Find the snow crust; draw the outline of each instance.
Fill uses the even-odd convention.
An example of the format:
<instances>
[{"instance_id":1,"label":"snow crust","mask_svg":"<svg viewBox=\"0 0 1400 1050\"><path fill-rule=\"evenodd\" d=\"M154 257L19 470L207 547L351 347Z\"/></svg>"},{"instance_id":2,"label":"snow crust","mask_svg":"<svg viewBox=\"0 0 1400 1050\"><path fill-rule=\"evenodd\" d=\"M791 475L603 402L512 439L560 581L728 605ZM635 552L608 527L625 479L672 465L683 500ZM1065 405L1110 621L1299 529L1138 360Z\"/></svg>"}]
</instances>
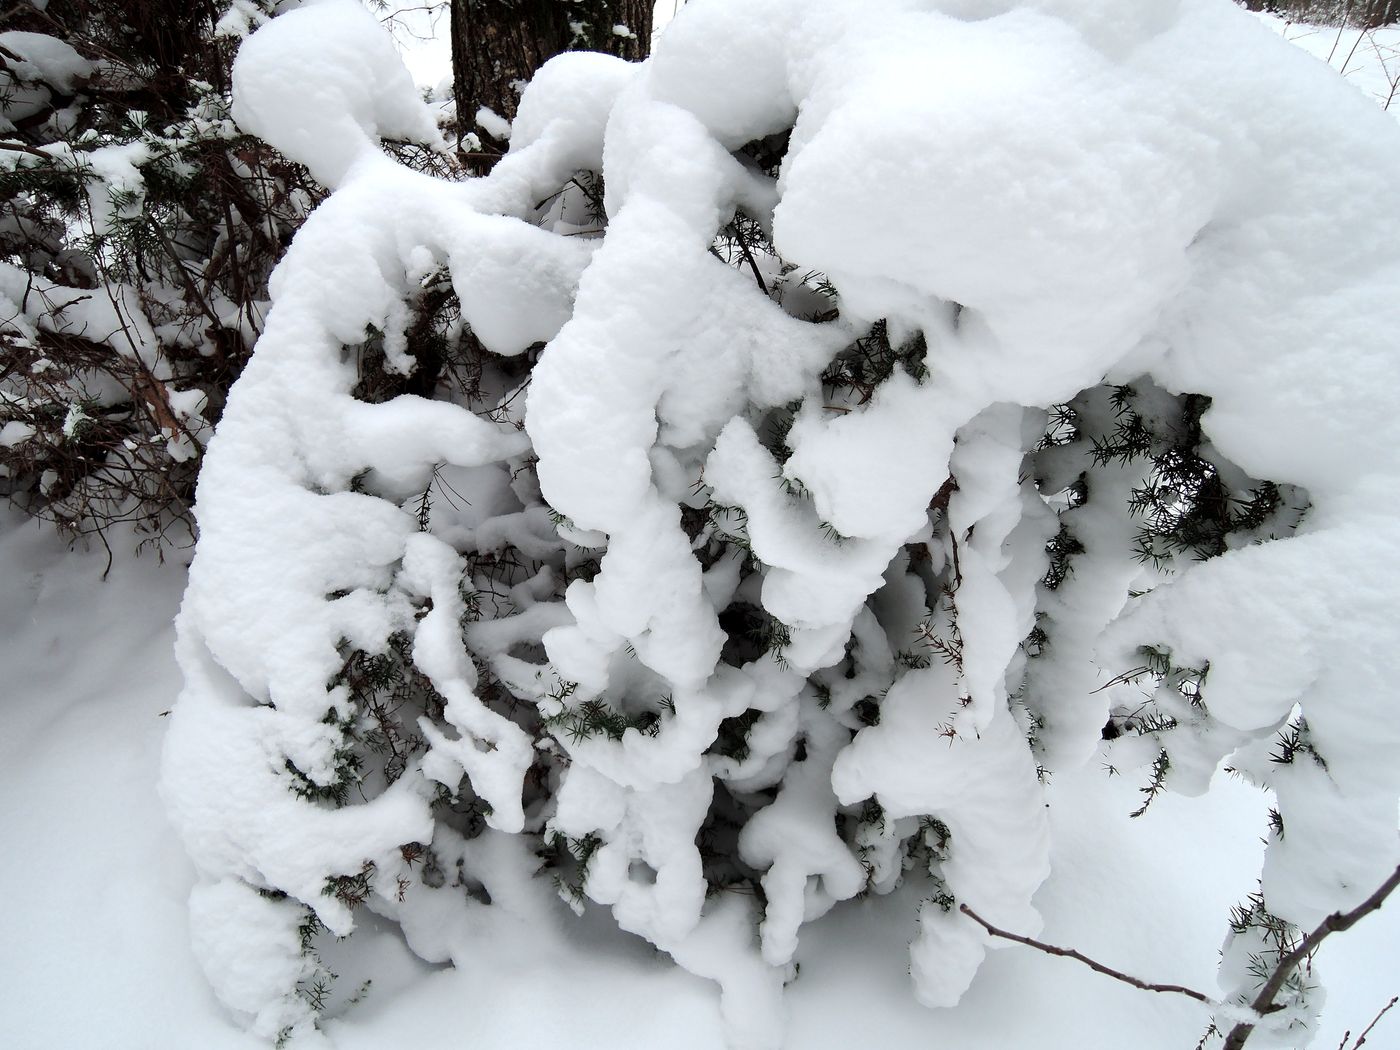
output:
<instances>
[{"instance_id":1,"label":"snow crust","mask_svg":"<svg viewBox=\"0 0 1400 1050\"><path fill-rule=\"evenodd\" d=\"M411 947L430 960L466 955L471 904L431 883L397 894L417 843L503 901L528 868L518 832L587 844L577 898L610 907L616 922L720 985L731 1046L781 1046L783 993L803 925L862 892L924 887L909 967L920 1002L956 1004L993 944L955 905L1030 935L1053 847L1040 775L1105 757L1125 773L1169 755L1165 787L1200 793L1224 763L1273 791L1286 833L1268 845L1262 888L1272 914L1303 927L1364 898L1395 864L1400 733L1385 701L1398 668L1392 619L1400 545L1393 332L1400 330L1399 139L1391 121L1224 0L1000 3L712 0L686 6L640 68L594 55L556 58L525 92L507 156L486 178L446 184L406 171L376 148L386 136L436 142L436 130L388 42L356 3L326 0L281 15L249 37L235 67L235 117L337 190L305 225L275 276L269 324L208 448L198 496L201 536L179 625L183 692L166 743L163 795L204 881L194 902L206 968L222 999L267 1027L307 1027L285 925L294 900L339 936L357 922L334 886L373 869L368 907L401 923ZM1288 486L1311 501L1297 532L1162 573L1134 563L1121 503L1144 479L1142 464L1072 465L1085 444L1037 452L1051 406L1073 402L1084 426L1112 420L1104 379L1165 401L1188 392L1212 399L1200 425L1223 470ZM407 304L438 269L449 271L467 327L493 355L533 360L522 419L505 389L491 413L406 394L376 405L355 397L357 346L379 337L388 370L413 372ZM335 783L353 703L340 675L348 649L384 655L393 636L412 637L411 661L444 703L420 724L427 748L381 793L337 807L297 795ZM817 324L783 309L754 261L733 268L709 249L738 211L771 236L775 255L830 280L840 315ZM1145 645L1205 674L1203 705L1161 687L1151 696L1176 726L1102 747L1104 723L1143 704L1135 668ZM726 799L753 807L735 843L765 902L711 890L697 838ZM869 391L831 390L822 373L878 322L904 357ZM467 624L474 558L509 546L543 566L510 586L507 606ZM546 202L579 170L603 174L602 236ZM444 471L498 512L415 517L413 503ZM773 645L736 658L725 619L742 605L765 617ZM1085 559L1061 587L1047 587L1048 543L1071 523ZM654 720L592 735L554 730L601 704ZM479 804L485 831L471 838L435 812L443 793ZM1300 711L1313 749L1290 764L1270 760L1270 745ZM776 178L737 148L792 128ZM1221 1001L1248 999L1248 968L1226 965ZM1080 508L1053 504L1080 474L1094 496ZM278 961L281 983L247 979L252 956ZM559 573L584 551L601 551L591 579ZM525 788L539 762L554 780L542 802ZM717 743L738 718L748 719L741 749ZM509 710L487 698L487 673L513 696ZM792 422L778 443L761 434L784 411ZM696 553L711 543L733 548L706 567ZM1037 629L1050 639L1044 658L1023 644ZM766 262L775 290L791 271Z\"/></svg>"}]
</instances>

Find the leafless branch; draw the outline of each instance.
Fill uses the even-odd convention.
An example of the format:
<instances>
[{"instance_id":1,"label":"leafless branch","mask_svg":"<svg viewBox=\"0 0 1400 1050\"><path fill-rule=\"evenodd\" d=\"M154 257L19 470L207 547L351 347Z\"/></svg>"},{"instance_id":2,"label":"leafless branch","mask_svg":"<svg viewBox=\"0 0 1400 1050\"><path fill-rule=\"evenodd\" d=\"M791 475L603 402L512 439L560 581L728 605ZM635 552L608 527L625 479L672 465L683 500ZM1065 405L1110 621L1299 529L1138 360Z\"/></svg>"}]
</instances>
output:
<instances>
[{"instance_id":1,"label":"leafless branch","mask_svg":"<svg viewBox=\"0 0 1400 1050\"><path fill-rule=\"evenodd\" d=\"M1075 959L1100 973L1145 991L1181 994L1206 1004L1212 1004L1213 1000L1199 991L1179 985L1149 983L1102 964L1073 949L1056 946L997 928L982 918L965 904L961 904L960 910L980 925L992 936L1008 940L1037 949L1048 954Z\"/></svg>"},{"instance_id":2,"label":"leafless branch","mask_svg":"<svg viewBox=\"0 0 1400 1050\"><path fill-rule=\"evenodd\" d=\"M1386 1013L1400 1002L1400 997L1392 997L1381 1009L1351 1047L1351 1050L1357 1050L1365 1044L1369 1035ZM1344 1035L1338 1050L1348 1050L1346 1045L1351 1034L1349 1029Z\"/></svg>"},{"instance_id":3,"label":"leafless branch","mask_svg":"<svg viewBox=\"0 0 1400 1050\"><path fill-rule=\"evenodd\" d=\"M1380 908L1386 899L1400 884L1400 867L1397 868L1373 894L1351 911L1329 915L1314 931L1303 939L1294 950L1283 957L1250 1006L1255 1013L1262 1016L1278 1009L1274 1001L1286 980L1305 959L1310 958L1317 948L1330 934L1347 930L1367 914ZM1255 1026L1244 1021L1236 1024L1227 1037L1222 1050L1240 1050Z\"/></svg>"}]
</instances>

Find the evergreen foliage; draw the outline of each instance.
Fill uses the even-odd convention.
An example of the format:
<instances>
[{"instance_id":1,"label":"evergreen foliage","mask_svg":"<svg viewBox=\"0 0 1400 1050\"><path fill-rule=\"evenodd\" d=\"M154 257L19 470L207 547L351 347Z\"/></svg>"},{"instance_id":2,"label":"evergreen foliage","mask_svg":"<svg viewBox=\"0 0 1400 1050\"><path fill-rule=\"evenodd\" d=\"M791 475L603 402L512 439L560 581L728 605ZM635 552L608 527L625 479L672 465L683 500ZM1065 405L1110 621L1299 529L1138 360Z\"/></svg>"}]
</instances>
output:
<instances>
[{"instance_id":1,"label":"evergreen foliage","mask_svg":"<svg viewBox=\"0 0 1400 1050\"><path fill-rule=\"evenodd\" d=\"M204 445L264 323L268 274L321 192L298 167L235 128L229 117L229 69L238 44L235 26L213 2L165 3L56 0L46 5L18 4L7 13L4 29L32 35L24 46L62 55L63 62L30 62L14 50L0 49L0 118L10 130L0 148L0 197L6 200L0 249L6 316L0 319L4 364L0 371L0 491L30 513L49 519L73 535L102 535L113 522L131 522L146 543L188 545L193 536L189 509Z\"/></svg>"}]
</instances>

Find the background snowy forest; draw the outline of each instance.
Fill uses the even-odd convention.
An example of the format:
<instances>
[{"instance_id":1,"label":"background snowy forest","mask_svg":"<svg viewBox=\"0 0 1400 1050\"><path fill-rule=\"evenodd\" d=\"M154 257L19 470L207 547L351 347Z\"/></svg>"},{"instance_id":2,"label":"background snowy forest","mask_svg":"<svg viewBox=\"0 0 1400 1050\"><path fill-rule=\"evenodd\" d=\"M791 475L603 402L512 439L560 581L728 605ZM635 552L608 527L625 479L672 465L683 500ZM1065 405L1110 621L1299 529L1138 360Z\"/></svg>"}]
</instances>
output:
<instances>
[{"instance_id":1,"label":"background snowy forest","mask_svg":"<svg viewBox=\"0 0 1400 1050\"><path fill-rule=\"evenodd\" d=\"M1281 958L1330 912L1357 907L1396 866L1396 565L1394 333L1400 321L1400 33L1383 4L1084 3L880 0L856 17L832 2L662 1L647 67L635 3L579 4L540 51L572 50L518 98L513 65L467 76L474 48L503 48L508 22L450 44L451 4L199 3L167 25L138 5L54 1L5 14L0 295L0 692L0 888L0 1042L15 1047L577 1047L755 1050L843 1047L1212 1048L1245 1022L1250 1046L1357 1047L1400 1046L1400 924L1394 904L1327 940L1261 1017L1244 1009ZM1136 989L1074 961L984 934L980 920L1206 998ZM545 56L517 41L522 81Z\"/></svg>"}]
</instances>

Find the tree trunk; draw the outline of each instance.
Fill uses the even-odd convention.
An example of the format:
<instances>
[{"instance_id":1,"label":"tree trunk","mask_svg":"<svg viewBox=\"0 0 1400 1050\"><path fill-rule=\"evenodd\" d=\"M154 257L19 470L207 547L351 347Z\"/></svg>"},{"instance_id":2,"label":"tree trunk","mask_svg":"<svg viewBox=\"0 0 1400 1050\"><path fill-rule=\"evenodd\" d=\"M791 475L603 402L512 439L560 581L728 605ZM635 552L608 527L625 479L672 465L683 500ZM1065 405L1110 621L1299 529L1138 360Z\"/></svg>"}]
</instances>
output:
<instances>
[{"instance_id":1,"label":"tree trunk","mask_svg":"<svg viewBox=\"0 0 1400 1050\"><path fill-rule=\"evenodd\" d=\"M451 0L451 28L453 75L459 142L477 126L476 115L482 106L508 120L514 118L521 88L545 61L567 50L599 50L636 62L648 54L652 23L652 3L642 0Z\"/></svg>"},{"instance_id":2,"label":"tree trunk","mask_svg":"<svg viewBox=\"0 0 1400 1050\"><path fill-rule=\"evenodd\" d=\"M1357 28L1373 28L1400 20L1400 0L1333 0L1329 3L1324 0L1239 0L1248 10L1272 12L1290 18L1318 21L1325 25L1345 25Z\"/></svg>"},{"instance_id":3,"label":"tree trunk","mask_svg":"<svg viewBox=\"0 0 1400 1050\"><path fill-rule=\"evenodd\" d=\"M1356 4L1352 24L1364 28L1373 28L1394 22L1400 13L1400 4L1393 0L1367 0Z\"/></svg>"}]
</instances>

